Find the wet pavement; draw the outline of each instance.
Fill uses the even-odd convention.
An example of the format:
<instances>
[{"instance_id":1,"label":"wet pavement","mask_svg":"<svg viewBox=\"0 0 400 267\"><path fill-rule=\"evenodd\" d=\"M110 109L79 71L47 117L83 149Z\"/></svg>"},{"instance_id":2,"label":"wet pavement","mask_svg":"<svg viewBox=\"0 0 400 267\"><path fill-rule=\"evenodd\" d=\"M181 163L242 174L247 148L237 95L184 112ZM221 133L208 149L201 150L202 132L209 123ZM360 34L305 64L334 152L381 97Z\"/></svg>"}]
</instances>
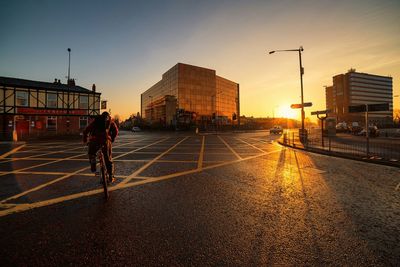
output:
<instances>
[{"instance_id":1,"label":"wet pavement","mask_svg":"<svg viewBox=\"0 0 400 267\"><path fill-rule=\"evenodd\" d=\"M201 266L341 265L372 266L400 264L400 190L396 189L400 182L400 169L319 155L282 147L275 142L277 137L264 132L214 135L128 133L123 131L113 148L117 182L111 187L111 199L104 201L101 185L89 170L85 148L80 142L71 140L67 142L55 141L27 143L16 151L0 158L0 222L1 240L0 265L5 266L28 265L58 265Z\"/></svg>"}]
</instances>

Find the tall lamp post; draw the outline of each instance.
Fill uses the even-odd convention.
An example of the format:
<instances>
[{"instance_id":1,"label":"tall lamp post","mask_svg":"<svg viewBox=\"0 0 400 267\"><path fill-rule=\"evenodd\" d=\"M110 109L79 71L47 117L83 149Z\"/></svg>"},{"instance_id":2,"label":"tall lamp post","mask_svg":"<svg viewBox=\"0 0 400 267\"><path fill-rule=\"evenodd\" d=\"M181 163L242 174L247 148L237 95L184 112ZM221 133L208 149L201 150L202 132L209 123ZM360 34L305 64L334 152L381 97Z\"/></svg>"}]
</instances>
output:
<instances>
[{"instance_id":1,"label":"tall lamp post","mask_svg":"<svg viewBox=\"0 0 400 267\"><path fill-rule=\"evenodd\" d=\"M70 62L71 56L70 58L71 54L71 50L69 47L67 50L69 54L68 69L68 75L67 80L68 78L67 83L68 84L69 84L70 76Z\"/></svg>"},{"instance_id":2,"label":"tall lamp post","mask_svg":"<svg viewBox=\"0 0 400 267\"><path fill-rule=\"evenodd\" d=\"M277 50L269 51L269 54L272 54L276 52L298 52L299 56L300 70L301 91L301 132L303 135L305 131L304 122L305 118L304 107L303 87L303 81L304 69L302 65L302 63L301 52L304 51L303 47L301 46L297 49L279 50Z\"/></svg>"}]
</instances>

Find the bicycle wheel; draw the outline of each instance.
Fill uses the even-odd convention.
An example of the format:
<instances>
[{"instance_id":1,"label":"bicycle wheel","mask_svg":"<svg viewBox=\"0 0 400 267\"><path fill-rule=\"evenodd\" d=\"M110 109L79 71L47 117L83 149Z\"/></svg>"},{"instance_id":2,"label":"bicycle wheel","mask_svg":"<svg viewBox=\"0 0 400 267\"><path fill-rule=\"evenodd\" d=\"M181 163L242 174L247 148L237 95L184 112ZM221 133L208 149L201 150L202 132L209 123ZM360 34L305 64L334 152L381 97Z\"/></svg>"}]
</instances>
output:
<instances>
[{"instance_id":1,"label":"bicycle wheel","mask_svg":"<svg viewBox=\"0 0 400 267\"><path fill-rule=\"evenodd\" d=\"M105 165L104 158L102 155L100 161L101 174L101 178L103 186L104 191L104 195L107 200L109 197L108 186L107 175L107 171Z\"/></svg>"}]
</instances>

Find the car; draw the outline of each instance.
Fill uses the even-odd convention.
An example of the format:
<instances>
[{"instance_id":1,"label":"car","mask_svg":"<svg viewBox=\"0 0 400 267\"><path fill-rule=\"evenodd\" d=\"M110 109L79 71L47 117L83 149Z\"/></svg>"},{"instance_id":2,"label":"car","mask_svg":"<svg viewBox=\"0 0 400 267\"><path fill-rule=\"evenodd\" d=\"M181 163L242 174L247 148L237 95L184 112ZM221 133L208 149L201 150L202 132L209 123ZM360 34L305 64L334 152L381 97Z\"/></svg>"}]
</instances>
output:
<instances>
[{"instance_id":1,"label":"car","mask_svg":"<svg viewBox=\"0 0 400 267\"><path fill-rule=\"evenodd\" d=\"M142 130L138 127L134 126L133 128L132 126L132 132L139 132Z\"/></svg>"},{"instance_id":2,"label":"car","mask_svg":"<svg viewBox=\"0 0 400 267\"><path fill-rule=\"evenodd\" d=\"M369 128L369 137L379 137L380 133L380 132L377 126L373 125L375 126L371 126L367 127ZM356 135L363 136L367 135L366 134L366 131L367 130L363 129Z\"/></svg>"},{"instance_id":3,"label":"car","mask_svg":"<svg viewBox=\"0 0 400 267\"><path fill-rule=\"evenodd\" d=\"M339 122L336 126L336 132L340 133L340 132L344 133L342 132L350 132L350 130L346 122Z\"/></svg>"},{"instance_id":4,"label":"car","mask_svg":"<svg viewBox=\"0 0 400 267\"><path fill-rule=\"evenodd\" d=\"M283 132L283 130L281 126L274 126L274 127L270 129L270 134L282 134Z\"/></svg>"},{"instance_id":5,"label":"car","mask_svg":"<svg viewBox=\"0 0 400 267\"><path fill-rule=\"evenodd\" d=\"M351 126L350 127L350 132L354 135L356 135L364 129L358 124L360 123L356 122L352 122Z\"/></svg>"}]
</instances>

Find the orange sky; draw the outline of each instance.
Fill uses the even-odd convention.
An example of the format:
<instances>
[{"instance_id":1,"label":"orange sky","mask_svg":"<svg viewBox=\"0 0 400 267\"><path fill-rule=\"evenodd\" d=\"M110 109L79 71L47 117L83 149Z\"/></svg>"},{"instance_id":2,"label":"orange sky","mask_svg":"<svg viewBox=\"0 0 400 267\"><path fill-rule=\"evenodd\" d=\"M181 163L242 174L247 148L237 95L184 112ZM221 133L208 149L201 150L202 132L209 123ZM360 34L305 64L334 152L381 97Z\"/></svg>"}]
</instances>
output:
<instances>
[{"instance_id":1,"label":"orange sky","mask_svg":"<svg viewBox=\"0 0 400 267\"><path fill-rule=\"evenodd\" d=\"M303 64L305 68L304 83L305 102L313 102L314 106L307 110L306 117L313 110L325 109L324 85L331 85L333 76L354 67L357 71L393 77L394 95L399 95L400 61L400 2L396 0L362 0L345 1L311 0L295 1L291 0L271 1L189 1L118 1L99 4L95 1L79 2L79 8L66 1L30 4L23 1L11 1L3 6L6 16L0 19L8 37L1 43L0 56L2 60L0 75L52 82L56 77L63 78L66 74L67 55L66 48L72 47L71 74L80 85L90 89L93 82L108 102L113 114L119 114L123 119L140 110L140 94L161 79L162 74L178 62L215 69L218 75L240 83L241 113L247 116L281 116L290 104L300 102L300 89L298 56L295 52L268 54L269 50L304 47ZM394 108L400 108L400 98L396 98ZM50 12L50 10L64 10L60 12Z\"/></svg>"}]
</instances>

